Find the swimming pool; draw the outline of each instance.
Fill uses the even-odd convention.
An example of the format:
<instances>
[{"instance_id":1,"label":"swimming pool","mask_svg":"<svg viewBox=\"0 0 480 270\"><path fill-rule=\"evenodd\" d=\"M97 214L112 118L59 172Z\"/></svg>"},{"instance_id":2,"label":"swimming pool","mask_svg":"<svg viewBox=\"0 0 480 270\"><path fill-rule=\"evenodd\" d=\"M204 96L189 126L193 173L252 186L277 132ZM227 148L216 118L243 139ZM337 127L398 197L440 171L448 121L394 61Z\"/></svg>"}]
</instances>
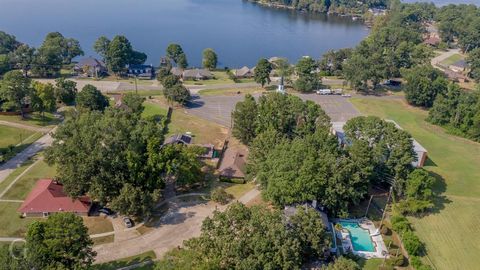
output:
<instances>
[{"instance_id":1,"label":"swimming pool","mask_svg":"<svg viewBox=\"0 0 480 270\"><path fill-rule=\"evenodd\" d=\"M359 224L357 222L347 221L339 221L343 228L348 230L350 234L350 236L354 250L357 251L375 252L375 247L370 236L370 234L368 230L361 228Z\"/></svg>"}]
</instances>

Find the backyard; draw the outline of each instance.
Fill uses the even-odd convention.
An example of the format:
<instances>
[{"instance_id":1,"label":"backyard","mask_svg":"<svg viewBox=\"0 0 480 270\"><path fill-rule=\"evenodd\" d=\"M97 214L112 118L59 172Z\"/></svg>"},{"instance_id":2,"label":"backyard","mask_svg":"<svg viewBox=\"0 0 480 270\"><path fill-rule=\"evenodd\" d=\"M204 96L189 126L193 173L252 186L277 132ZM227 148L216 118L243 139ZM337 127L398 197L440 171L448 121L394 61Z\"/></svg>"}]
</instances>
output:
<instances>
[{"instance_id":1,"label":"backyard","mask_svg":"<svg viewBox=\"0 0 480 270\"><path fill-rule=\"evenodd\" d=\"M463 265L464 269L475 269L480 263L480 258L477 251L480 244L480 214L478 207L480 196L480 144L448 134L440 127L429 124L425 120L428 113L423 110L414 108L399 100L389 100L370 98L353 98L352 102L358 110L367 115L375 115L380 117L394 120L406 130L427 149L429 158L426 163L425 169L431 172L437 179L435 191L439 194L435 208L431 213L425 216L411 219L420 238L425 242L429 257L437 269L458 269L458 265Z\"/></svg>"}]
</instances>

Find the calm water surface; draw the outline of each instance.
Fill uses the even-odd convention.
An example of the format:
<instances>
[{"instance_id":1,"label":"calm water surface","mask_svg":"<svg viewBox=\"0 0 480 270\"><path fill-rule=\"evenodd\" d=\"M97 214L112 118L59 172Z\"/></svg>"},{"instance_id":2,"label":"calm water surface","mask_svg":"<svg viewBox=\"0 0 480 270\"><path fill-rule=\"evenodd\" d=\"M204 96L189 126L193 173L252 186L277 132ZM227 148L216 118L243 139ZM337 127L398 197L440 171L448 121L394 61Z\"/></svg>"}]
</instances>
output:
<instances>
[{"instance_id":1,"label":"calm water surface","mask_svg":"<svg viewBox=\"0 0 480 270\"><path fill-rule=\"evenodd\" d=\"M73 37L79 40L86 55L95 55L92 48L94 41L102 34L110 38L117 34L123 34L131 41L135 49L145 52L149 55L147 63L157 65L168 44L172 42L180 43L186 52L190 64L198 66L201 62L201 53L204 48L211 47L217 51L221 66L237 67L245 65L254 65L260 57L283 56L294 62L303 55L318 57L328 50L355 46L368 34L368 30L362 23L346 18L322 15L309 15L287 10L280 10L265 8L240 0L86 0L79 1L66 0L0 0L0 30L13 34L21 41L38 47L48 32L58 31L68 37Z\"/></svg>"},{"instance_id":2,"label":"calm water surface","mask_svg":"<svg viewBox=\"0 0 480 270\"><path fill-rule=\"evenodd\" d=\"M480 0L402 0L405 2L410 2L408 3L415 2L431 2L437 5L437 6L441 6L451 4L471 4L480 5Z\"/></svg>"}]
</instances>

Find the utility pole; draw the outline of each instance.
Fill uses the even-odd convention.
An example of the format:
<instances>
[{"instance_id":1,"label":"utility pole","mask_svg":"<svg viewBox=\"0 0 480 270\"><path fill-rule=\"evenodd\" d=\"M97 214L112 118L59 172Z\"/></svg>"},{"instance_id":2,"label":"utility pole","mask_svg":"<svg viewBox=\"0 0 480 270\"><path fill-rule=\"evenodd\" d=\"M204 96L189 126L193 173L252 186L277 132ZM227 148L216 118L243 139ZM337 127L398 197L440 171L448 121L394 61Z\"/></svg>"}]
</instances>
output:
<instances>
[{"instance_id":1,"label":"utility pole","mask_svg":"<svg viewBox=\"0 0 480 270\"><path fill-rule=\"evenodd\" d=\"M384 219L386 215L387 206L388 206L390 200L390 196L391 196L393 190L393 186L391 186L390 189L387 199L387 201L383 212L381 221L378 230L377 228L377 233L378 233L380 229L383 224Z\"/></svg>"}]
</instances>

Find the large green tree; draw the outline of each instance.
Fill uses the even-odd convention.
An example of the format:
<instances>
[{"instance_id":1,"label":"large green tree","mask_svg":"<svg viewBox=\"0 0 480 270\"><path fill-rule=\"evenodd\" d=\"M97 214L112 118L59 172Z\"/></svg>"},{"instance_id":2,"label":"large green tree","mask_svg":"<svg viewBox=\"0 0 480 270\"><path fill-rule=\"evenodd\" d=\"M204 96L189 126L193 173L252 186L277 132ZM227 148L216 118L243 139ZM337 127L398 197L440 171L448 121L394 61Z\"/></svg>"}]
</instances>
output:
<instances>
[{"instance_id":1,"label":"large green tree","mask_svg":"<svg viewBox=\"0 0 480 270\"><path fill-rule=\"evenodd\" d=\"M3 31L0 31L0 55L3 54L7 54L14 51L17 47L21 45L20 42L17 41L15 36L9 34Z\"/></svg>"},{"instance_id":2,"label":"large green tree","mask_svg":"<svg viewBox=\"0 0 480 270\"><path fill-rule=\"evenodd\" d=\"M71 80L67 80L64 78L59 78L55 80L55 93L56 101L59 103L63 103L69 105L73 104L75 100L77 93L77 89L76 87L77 83Z\"/></svg>"},{"instance_id":3,"label":"large green tree","mask_svg":"<svg viewBox=\"0 0 480 270\"><path fill-rule=\"evenodd\" d=\"M158 264L157 269L274 269L301 269L302 264L307 261L309 257L303 252L312 252L308 255L323 257L323 250L328 249L329 243L318 214L310 211L306 212L299 209L298 214L291 218L292 229L288 229L285 223L281 212L260 207L249 208L239 203L234 203L224 212L215 212L213 217L208 217L203 221L201 235L185 242L184 249L167 254Z\"/></svg>"},{"instance_id":4,"label":"large green tree","mask_svg":"<svg viewBox=\"0 0 480 270\"><path fill-rule=\"evenodd\" d=\"M111 41L105 36L100 36L95 42L93 46L94 51L98 54L105 60L107 55L108 50Z\"/></svg>"},{"instance_id":5,"label":"large green tree","mask_svg":"<svg viewBox=\"0 0 480 270\"><path fill-rule=\"evenodd\" d=\"M85 109L103 111L109 104L108 100L94 85L86 84L82 89L76 96L76 105L81 108Z\"/></svg>"},{"instance_id":6,"label":"large green tree","mask_svg":"<svg viewBox=\"0 0 480 270\"><path fill-rule=\"evenodd\" d=\"M218 58L216 53L213 49L209 48L208 48L203 51L203 56L202 65L204 68L211 69L211 70L216 68L217 66Z\"/></svg>"},{"instance_id":7,"label":"large green tree","mask_svg":"<svg viewBox=\"0 0 480 270\"><path fill-rule=\"evenodd\" d=\"M320 84L320 80L318 74L315 72L318 66L314 59L310 57L302 57L295 66L295 70L298 76L298 78L295 82L294 86L296 90L303 92L310 92L316 89Z\"/></svg>"},{"instance_id":8,"label":"large green tree","mask_svg":"<svg viewBox=\"0 0 480 270\"><path fill-rule=\"evenodd\" d=\"M262 86L263 87L271 82L270 75L271 72L273 68L272 64L266 59L261 58L258 62L255 68L254 72L254 76L255 82L261 84Z\"/></svg>"},{"instance_id":9,"label":"large green tree","mask_svg":"<svg viewBox=\"0 0 480 270\"><path fill-rule=\"evenodd\" d=\"M412 169L412 162L416 160L416 156L414 150L411 136L405 131L398 128L392 123L373 116L365 117L355 117L348 121L344 128L346 137L348 141L348 147L358 147L355 154L357 158L361 157L370 161L374 166L372 179L375 183L380 184L393 185L397 195L402 195L405 191L405 183L408 176ZM355 145L363 144L359 146Z\"/></svg>"},{"instance_id":10,"label":"large green tree","mask_svg":"<svg viewBox=\"0 0 480 270\"><path fill-rule=\"evenodd\" d=\"M178 83L168 88L164 88L163 94L169 101L176 102L182 105L185 105L190 98L190 91L184 86L180 83Z\"/></svg>"},{"instance_id":11,"label":"large green tree","mask_svg":"<svg viewBox=\"0 0 480 270\"><path fill-rule=\"evenodd\" d=\"M406 100L413 106L431 107L433 104L437 95L446 92L448 85L448 81L440 70L436 69L429 65L425 65L423 66L417 66L411 69L406 70L402 70L402 75L407 81L407 82L404 88L405 96Z\"/></svg>"},{"instance_id":12,"label":"large green tree","mask_svg":"<svg viewBox=\"0 0 480 270\"><path fill-rule=\"evenodd\" d=\"M0 83L0 97L5 101L2 105L3 109L14 110L21 112L22 117L24 117L24 112L23 110L26 105L29 104L28 99L34 94L33 90L31 86L31 79L27 78L23 76L22 72L18 71L9 71L4 75L3 79Z\"/></svg>"},{"instance_id":13,"label":"large green tree","mask_svg":"<svg viewBox=\"0 0 480 270\"><path fill-rule=\"evenodd\" d=\"M185 54L182 48L179 44L176 44L172 43L171 45L170 43L166 50L167 57L172 60L179 68L186 68L188 65L187 59Z\"/></svg>"},{"instance_id":14,"label":"large green tree","mask_svg":"<svg viewBox=\"0 0 480 270\"><path fill-rule=\"evenodd\" d=\"M474 79L477 83L480 83L480 48L473 49L475 50L470 51L468 55L466 60L470 67L470 69L469 76Z\"/></svg>"},{"instance_id":15,"label":"large green tree","mask_svg":"<svg viewBox=\"0 0 480 270\"><path fill-rule=\"evenodd\" d=\"M35 49L25 44L21 44L13 53L10 54L11 60L15 67L21 69L23 72L25 77L27 77L29 71L32 67L33 62L34 64L34 57Z\"/></svg>"},{"instance_id":16,"label":"large green tree","mask_svg":"<svg viewBox=\"0 0 480 270\"><path fill-rule=\"evenodd\" d=\"M32 105L34 105L34 110L42 113L47 112L54 112L56 109L56 105L55 90L53 85L49 83L45 84L39 82L35 82L32 84L35 94L35 98L36 102Z\"/></svg>"},{"instance_id":17,"label":"large green tree","mask_svg":"<svg viewBox=\"0 0 480 270\"><path fill-rule=\"evenodd\" d=\"M105 54L105 59L110 70L116 74L119 74L125 71L127 63L129 64L133 51L132 46L129 40L124 36L115 36L111 42L110 42Z\"/></svg>"},{"instance_id":18,"label":"large green tree","mask_svg":"<svg viewBox=\"0 0 480 270\"><path fill-rule=\"evenodd\" d=\"M26 239L26 260L30 266L29 269L86 269L92 265L96 254L92 249L93 243L88 234L88 230L83 223L83 219L72 213L60 213L49 216L45 221L35 221L27 227Z\"/></svg>"},{"instance_id":19,"label":"large green tree","mask_svg":"<svg viewBox=\"0 0 480 270\"><path fill-rule=\"evenodd\" d=\"M235 107L234 111L232 111L232 120L234 124L232 131L233 135L237 138L243 143L247 145L255 138L256 134L257 104L253 96L246 94L244 102L238 102Z\"/></svg>"}]
</instances>

